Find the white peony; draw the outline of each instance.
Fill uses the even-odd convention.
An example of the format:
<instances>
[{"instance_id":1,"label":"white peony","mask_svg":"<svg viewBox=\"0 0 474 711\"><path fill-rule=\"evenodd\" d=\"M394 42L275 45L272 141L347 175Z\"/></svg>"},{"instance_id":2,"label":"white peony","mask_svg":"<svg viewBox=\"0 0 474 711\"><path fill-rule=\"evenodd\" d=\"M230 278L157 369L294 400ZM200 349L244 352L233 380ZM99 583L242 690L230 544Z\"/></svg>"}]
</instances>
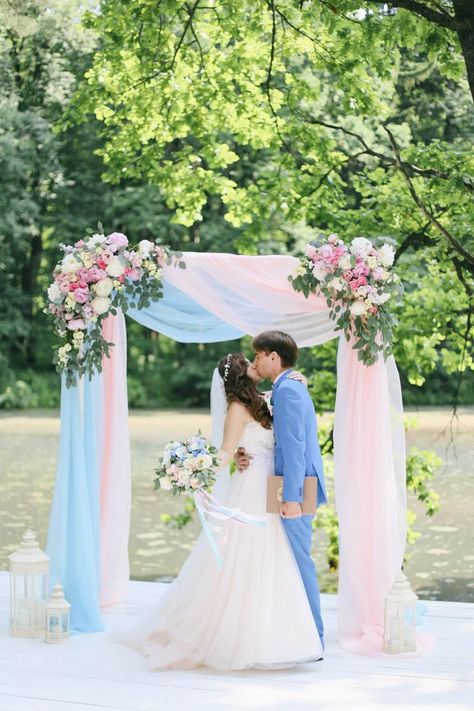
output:
<instances>
[{"instance_id":1,"label":"white peony","mask_svg":"<svg viewBox=\"0 0 474 711\"><path fill-rule=\"evenodd\" d=\"M154 245L151 241L147 240L141 240L138 245L138 251L140 255L144 258L148 258L152 249L153 249Z\"/></svg>"},{"instance_id":2,"label":"white peony","mask_svg":"<svg viewBox=\"0 0 474 711\"><path fill-rule=\"evenodd\" d=\"M109 310L111 303L109 298L105 297L98 296L92 300L91 304L93 309L95 313L99 315L105 313Z\"/></svg>"},{"instance_id":3,"label":"white peony","mask_svg":"<svg viewBox=\"0 0 474 711\"><path fill-rule=\"evenodd\" d=\"M113 288L113 281L109 277L105 277L107 278L102 279L95 284L95 290L96 294L100 297L104 297L108 296L111 292Z\"/></svg>"},{"instance_id":4,"label":"white peony","mask_svg":"<svg viewBox=\"0 0 474 711\"><path fill-rule=\"evenodd\" d=\"M165 476L160 479L160 485L163 490L167 491L172 490L173 486L173 482L172 481L169 477Z\"/></svg>"},{"instance_id":5,"label":"white peony","mask_svg":"<svg viewBox=\"0 0 474 711\"><path fill-rule=\"evenodd\" d=\"M350 248L350 252L355 256L366 258L368 254L373 247L372 243L368 239L361 237L352 240Z\"/></svg>"},{"instance_id":6,"label":"white peony","mask_svg":"<svg viewBox=\"0 0 474 711\"><path fill-rule=\"evenodd\" d=\"M367 308L366 304L361 301L354 301L350 306L350 311L353 316L359 316L363 315L367 312Z\"/></svg>"},{"instance_id":7,"label":"white peony","mask_svg":"<svg viewBox=\"0 0 474 711\"><path fill-rule=\"evenodd\" d=\"M118 256L113 256L110 260L106 267L106 270L109 275L113 277L117 277L121 276L124 272L124 267L120 260Z\"/></svg>"},{"instance_id":8,"label":"white peony","mask_svg":"<svg viewBox=\"0 0 474 711\"><path fill-rule=\"evenodd\" d=\"M393 264L395 255L394 250L392 246L388 244L383 244L381 248L379 249L378 253L380 261L383 266L388 267Z\"/></svg>"},{"instance_id":9,"label":"white peony","mask_svg":"<svg viewBox=\"0 0 474 711\"><path fill-rule=\"evenodd\" d=\"M82 264L76 260L75 256L71 254L68 254L62 259L61 270L64 273L71 273L76 271L83 266Z\"/></svg>"},{"instance_id":10,"label":"white peony","mask_svg":"<svg viewBox=\"0 0 474 711\"><path fill-rule=\"evenodd\" d=\"M48 296L51 302L57 302L62 301L63 297L63 295L60 290L57 284L53 282L48 289Z\"/></svg>"}]
</instances>

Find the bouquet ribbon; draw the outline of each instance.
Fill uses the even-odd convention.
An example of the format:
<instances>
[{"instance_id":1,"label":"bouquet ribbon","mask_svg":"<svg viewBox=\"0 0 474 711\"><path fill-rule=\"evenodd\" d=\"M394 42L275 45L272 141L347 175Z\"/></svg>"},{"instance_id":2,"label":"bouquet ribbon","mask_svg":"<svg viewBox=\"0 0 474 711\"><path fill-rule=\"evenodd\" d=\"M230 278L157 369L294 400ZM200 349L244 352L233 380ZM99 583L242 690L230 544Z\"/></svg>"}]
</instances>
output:
<instances>
[{"instance_id":1,"label":"bouquet ribbon","mask_svg":"<svg viewBox=\"0 0 474 711\"><path fill-rule=\"evenodd\" d=\"M212 529L206 516L208 516L221 521L233 519L247 525L252 525L262 527L266 526L266 519L264 518L242 512L237 507L233 508L224 506L213 496L202 489L197 489L193 496L203 529L218 563L220 569L222 566L222 559Z\"/></svg>"}]
</instances>

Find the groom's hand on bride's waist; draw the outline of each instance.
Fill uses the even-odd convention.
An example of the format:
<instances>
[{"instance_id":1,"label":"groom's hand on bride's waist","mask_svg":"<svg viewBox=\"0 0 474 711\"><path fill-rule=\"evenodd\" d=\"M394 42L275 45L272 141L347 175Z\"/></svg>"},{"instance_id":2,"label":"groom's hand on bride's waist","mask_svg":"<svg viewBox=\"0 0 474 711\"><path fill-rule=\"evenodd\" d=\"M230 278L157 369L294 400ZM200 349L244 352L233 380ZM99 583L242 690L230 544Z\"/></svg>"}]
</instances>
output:
<instances>
[{"instance_id":1,"label":"groom's hand on bride's waist","mask_svg":"<svg viewBox=\"0 0 474 711\"><path fill-rule=\"evenodd\" d=\"M296 502L283 502L280 507L280 516L285 519L300 518L302 515L302 508L300 503Z\"/></svg>"},{"instance_id":2,"label":"groom's hand on bride's waist","mask_svg":"<svg viewBox=\"0 0 474 711\"><path fill-rule=\"evenodd\" d=\"M245 471L249 466L253 457L246 452L245 448L239 447L236 451L234 455L234 460L239 471Z\"/></svg>"}]
</instances>

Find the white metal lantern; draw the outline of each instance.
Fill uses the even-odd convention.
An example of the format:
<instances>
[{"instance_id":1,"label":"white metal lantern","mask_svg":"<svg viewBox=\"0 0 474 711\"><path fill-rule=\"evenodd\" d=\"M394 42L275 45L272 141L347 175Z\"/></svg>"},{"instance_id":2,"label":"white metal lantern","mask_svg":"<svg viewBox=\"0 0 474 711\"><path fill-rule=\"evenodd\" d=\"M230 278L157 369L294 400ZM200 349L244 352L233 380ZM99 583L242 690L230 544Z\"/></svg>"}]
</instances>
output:
<instances>
[{"instance_id":1,"label":"white metal lantern","mask_svg":"<svg viewBox=\"0 0 474 711\"><path fill-rule=\"evenodd\" d=\"M416 651L416 604L418 599L415 593L411 590L410 585L405 575L401 571L397 576L393 585L385 600L384 645L385 652L392 654Z\"/></svg>"},{"instance_id":2,"label":"white metal lantern","mask_svg":"<svg viewBox=\"0 0 474 711\"><path fill-rule=\"evenodd\" d=\"M12 636L25 637L40 637L44 635L45 621L45 608L49 569L49 558L39 547L35 533L29 529L23 535L22 541L17 551L9 555L10 565L10 583L11 587L10 604L10 632Z\"/></svg>"},{"instance_id":3,"label":"white metal lantern","mask_svg":"<svg viewBox=\"0 0 474 711\"><path fill-rule=\"evenodd\" d=\"M69 619L70 603L64 597L62 585L58 581L54 587L50 598L46 606L46 625L45 642L50 643L60 643L66 641L69 636Z\"/></svg>"}]
</instances>

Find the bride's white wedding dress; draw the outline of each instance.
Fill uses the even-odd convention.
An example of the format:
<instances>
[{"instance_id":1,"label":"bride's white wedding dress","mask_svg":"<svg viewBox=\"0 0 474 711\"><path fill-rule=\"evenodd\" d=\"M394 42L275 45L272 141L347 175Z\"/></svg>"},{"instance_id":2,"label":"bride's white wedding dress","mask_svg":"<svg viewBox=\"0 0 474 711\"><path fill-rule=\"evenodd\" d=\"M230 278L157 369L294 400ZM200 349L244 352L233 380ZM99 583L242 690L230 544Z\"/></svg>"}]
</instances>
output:
<instances>
[{"instance_id":1,"label":"bride's white wedding dress","mask_svg":"<svg viewBox=\"0 0 474 711\"><path fill-rule=\"evenodd\" d=\"M201 534L194 548L174 582L170 584L163 596L134 630L128 633L125 641L149 657L153 669L180 669L204 666L220 671L239 670L251 668L282 668L321 658L323 654L320 641L301 578L279 516L275 514L266 514L266 478L273 473L274 453L273 432L252 421L246 425L240 443L254 458L246 472L236 472L232 475L224 504L258 516L266 517L267 527L247 525L231 520L218 524L221 530L216 536L224 565L219 568L205 535Z\"/></svg>"}]
</instances>

